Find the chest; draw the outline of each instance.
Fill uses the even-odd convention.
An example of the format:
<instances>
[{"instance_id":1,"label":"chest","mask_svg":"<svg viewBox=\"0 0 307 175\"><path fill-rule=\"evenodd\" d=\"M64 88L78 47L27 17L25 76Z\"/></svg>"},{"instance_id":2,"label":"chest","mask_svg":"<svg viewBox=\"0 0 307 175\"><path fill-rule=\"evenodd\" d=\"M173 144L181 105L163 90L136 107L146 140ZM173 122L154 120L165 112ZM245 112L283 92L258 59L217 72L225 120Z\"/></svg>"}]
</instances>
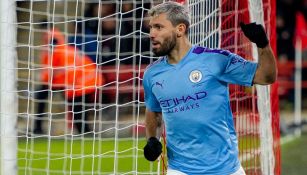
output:
<instances>
[{"instance_id":1,"label":"chest","mask_svg":"<svg viewBox=\"0 0 307 175\"><path fill-rule=\"evenodd\" d=\"M170 99L181 99L186 102L189 101L197 100L204 97L208 95L209 92L215 91L215 89L220 87L221 84L205 65L198 64L194 64L190 65L188 64L181 67L174 67L165 71L159 73L155 75L152 79L151 83L153 92L158 100L158 101Z\"/></svg>"}]
</instances>

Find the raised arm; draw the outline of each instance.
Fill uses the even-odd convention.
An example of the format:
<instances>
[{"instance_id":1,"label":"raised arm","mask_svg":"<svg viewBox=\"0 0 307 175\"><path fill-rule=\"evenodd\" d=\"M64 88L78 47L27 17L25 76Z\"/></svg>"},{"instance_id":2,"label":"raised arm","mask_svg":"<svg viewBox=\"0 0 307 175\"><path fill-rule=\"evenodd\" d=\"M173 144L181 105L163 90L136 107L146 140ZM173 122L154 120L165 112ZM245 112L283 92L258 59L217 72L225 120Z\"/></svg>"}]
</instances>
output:
<instances>
[{"instance_id":1,"label":"raised arm","mask_svg":"<svg viewBox=\"0 0 307 175\"><path fill-rule=\"evenodd\" d=\"M162 145L158 139L160 136L161 132L162 120L162 116L161 112L153 112L147 109L146 110L145 115L145 119L146 133L147 143L144 148L144 155L146 159L150 161L154 161L159 157L162 152Z\"/></svg>"},{"instance_id":2,"label":"raised arm","mask_svg":"<svg viewBox=\"0 0 307 175\"><path fill-rule=\"evenodd\" d=\"M253 81L254 84L258 84L265 85L274 83L276 79L276 74L277 70L276 65L276 61L273 53L264 29L262 25L254 23L247 24L241 23L241 28L246 37L252 42L253 42L257 45L258 49L258 66Z\"/></svg>"},{"instance_id":3,"label":"raised arm","mask_svg":"<svg viewBox=\"0 0 307 175\"><path fill-rule=\"evenodd\" d=\"M274 83L276 79L276 61L271 48L269 45L263 48L258 48L258 57L259 55L258 61L258 65L255 76L253 80L254 85L255 84L258 84L265 85Z\"/></svg>"}]
</instances>

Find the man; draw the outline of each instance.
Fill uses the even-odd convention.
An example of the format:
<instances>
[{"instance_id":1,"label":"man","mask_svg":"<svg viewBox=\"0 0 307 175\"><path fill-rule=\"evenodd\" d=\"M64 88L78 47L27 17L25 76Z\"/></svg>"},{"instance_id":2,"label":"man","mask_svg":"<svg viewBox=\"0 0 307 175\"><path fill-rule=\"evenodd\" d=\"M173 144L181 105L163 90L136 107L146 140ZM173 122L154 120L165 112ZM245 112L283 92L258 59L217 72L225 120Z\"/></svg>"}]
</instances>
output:
<instances>
[{"instance_id":1,"label":"man","mask_svg":"<svg viewBox=\"0 0 307 175\"><path fill-rule=\"evenodd\" d=\"M41 79L44 84L38 93L37 98L42 100L48 97L48 90L50 86L52 90L63 91L65 98L69 103L69 108L72 110L74 123L79 133L85 133L90 132L90 128L87 122L88 118L88 110L85 109L85 103L94 103L96 93L97 95L97 87L104 85L104 77L98 71L96 63L91 60L87 55L82 55L77 48L66 44L64 34L56 28L52 28L47 30L44 36L44 43L50 45L49 51L43 52L41 57L43 66L44 68L41 73ZM42 134L42 121L38 119L35 122L34 134ZM46 103L41 102L38 106L38 118L43 117L43 111Z\"/></svg>"},{"instance_id":2,"label":"man","mask_svg":"<svg viewBox=\"0 0 307 175\"><path fill-rule=\"evenodd\" d=\"M244 34L257 45L259 54L259 64L250 62L235 54L222 50L214 50L202 47L192 46L188 39L189 19L188 13L184 7L174 2L166 2L152 8L149 12L150 20L150 35L153 53L157 56L164 56L148 67L145 72L143 82L145 92L146 116L145 120L147 143L144 149L144 156L150 161L156 160L162 152L162 146L158 139L158 134L163 118L166 130L168 165L168 175L178 174L217 175L240 175L245 173L241 166L238 156L238 143L233 122L232 113L230 107L228 85L230 83L248 86L255 84L269 84L275 82L276 72L276 65L274 57L263 27L254 23L250 24L241 24Z\"/></svg>"}]
</instances>

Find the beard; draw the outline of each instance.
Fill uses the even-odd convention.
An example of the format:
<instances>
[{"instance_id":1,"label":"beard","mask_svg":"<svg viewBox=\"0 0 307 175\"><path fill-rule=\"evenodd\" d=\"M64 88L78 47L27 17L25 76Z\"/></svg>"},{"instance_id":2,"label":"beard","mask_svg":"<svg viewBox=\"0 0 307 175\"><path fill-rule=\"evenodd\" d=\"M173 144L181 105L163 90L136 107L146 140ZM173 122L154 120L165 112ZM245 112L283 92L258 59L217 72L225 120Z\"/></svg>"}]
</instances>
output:
<instances>
[{"instance_id":1,"label":"beard","mask_svg":"<svg viewBox=\"0 0 307 175\"><path fill-rule=\"evenodd\" d=\"M153 50L151 51L155 54L154 55L158 57L168 55L174 48L177 42L177 38L175 33L171 33L173 34L166 38L165 39L163 43L160 43L160 47L158 48L151 49Z\"/></svg>"}]
</instances>

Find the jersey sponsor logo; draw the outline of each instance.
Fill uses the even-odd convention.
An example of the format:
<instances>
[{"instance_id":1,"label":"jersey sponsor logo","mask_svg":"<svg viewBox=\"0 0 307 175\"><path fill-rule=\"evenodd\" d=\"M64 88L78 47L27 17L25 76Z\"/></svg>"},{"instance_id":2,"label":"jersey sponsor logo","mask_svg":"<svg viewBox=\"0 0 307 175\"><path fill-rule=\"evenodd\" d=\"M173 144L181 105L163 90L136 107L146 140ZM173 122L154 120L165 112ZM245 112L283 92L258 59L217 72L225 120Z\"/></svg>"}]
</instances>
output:
<instances>
[{"instance_id":1,"label":"jersey sponsor logo","mask_svg":"<svg viewBox=\"0 0 307 175\"><path fill-rule=\"evenodd\" d=\"M198 101L206 97L207 96L207 92L205 91L201 91L193 94L185 95L184 95L180 97L170 98L172 99L161 100L159 101L160 105L162 108L166 108L168 110L165 112L170 113L181 112L195 109L200 107Z\"/></svg>"},{"instance_id":2,"label":"jersey sponsor logo","mask_svg":"<svg viewBox=\"0 0 307 175\"><path fill-rule=\"evenodd\" d=\"M193 70L190 74L189 77L190 81L194 83L196 83L200 82L202 78L202 74L201 71L197 70Z\"/></svg>"},{"instance_id":3,"label":"jersey sponsor logo","mask_svg":"<svg viewBox=\"0 0 307 175\"><path fill-rule=\"evenodd\" d=\"M179 106L177 107L167 109L166 113L175 113L182 112L186 111L193 110L200 107L199 103L191 103L193 104Z\"/></svg>"}]
</instances>

